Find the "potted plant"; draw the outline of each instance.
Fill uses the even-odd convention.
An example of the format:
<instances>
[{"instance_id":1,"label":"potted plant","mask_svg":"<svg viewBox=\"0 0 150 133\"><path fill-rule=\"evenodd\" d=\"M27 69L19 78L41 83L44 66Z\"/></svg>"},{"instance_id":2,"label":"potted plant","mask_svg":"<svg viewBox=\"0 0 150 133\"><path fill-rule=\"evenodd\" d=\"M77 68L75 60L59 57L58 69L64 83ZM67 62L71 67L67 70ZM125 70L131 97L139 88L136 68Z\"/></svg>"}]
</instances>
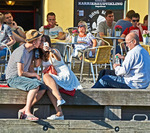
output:
<instances>
[{"instance_id":1,"label":"potted plant","mask_svg":"<svg viewBox=\"0 0 150 133\"><path fill-rule=\"evenodd\" d=\"M79 30L73 30L72 33L72 43L77 43L78 31Z\"/></svg>"},{"instance_id":2,"label":"potted plant","mask_svg":"<svg viewBox=\"0 0 150 133\"><path fill-rule=\"evenodd\" d=\"M150 38L149 33L149 31L148 30L144 30L142 35L143 39L143 44L148 44Z\"/></svg>"},{"instance_id":3,"label":"potted plant","mask_svg":"<svg viewBox=\"0 0 150 133\"><path fill-rule=\"evenodd\" d=\"M49 25L45 25L44 28L44 33L45 35L49 35L49 29L52 27Z\"/></svg>"},{"instance_id":4,"label":"potted plant","mask_svg":"<svg viewBox=\"0 0 150 133\"><path fill-rule=\"evenodd\" d=\"M117 36L117 37L121 35L122 27L123 26L117 25L115 27L115 36Z\"/></svg>"}]
</instances>

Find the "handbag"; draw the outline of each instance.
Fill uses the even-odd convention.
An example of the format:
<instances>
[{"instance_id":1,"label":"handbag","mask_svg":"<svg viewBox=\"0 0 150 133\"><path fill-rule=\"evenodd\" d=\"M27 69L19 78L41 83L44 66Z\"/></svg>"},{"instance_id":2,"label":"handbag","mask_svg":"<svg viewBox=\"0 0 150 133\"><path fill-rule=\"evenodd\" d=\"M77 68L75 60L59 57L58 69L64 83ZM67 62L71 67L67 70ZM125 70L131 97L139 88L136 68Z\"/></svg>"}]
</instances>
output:
<instances>
[{"instance_id":1,"label":"handbag","mask_svg":"<svg viewBox=\"0 0 150 133\"><path fill-rule=\"evenodd\" d=\"M48 73L52 74L57 75L57 72L54 66L53 65L51 57L50 56L51 65L43 70L44 75L45 74Z\"/></svg>"}]
</instances>

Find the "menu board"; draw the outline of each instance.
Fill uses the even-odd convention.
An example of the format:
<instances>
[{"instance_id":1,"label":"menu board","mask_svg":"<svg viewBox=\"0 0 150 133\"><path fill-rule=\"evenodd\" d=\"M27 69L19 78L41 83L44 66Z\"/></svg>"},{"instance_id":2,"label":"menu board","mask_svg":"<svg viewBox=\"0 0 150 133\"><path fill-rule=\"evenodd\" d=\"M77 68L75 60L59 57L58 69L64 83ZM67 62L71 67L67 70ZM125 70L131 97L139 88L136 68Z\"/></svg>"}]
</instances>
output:
<instances>
[{"instance_id":1,"label":"menu board","mask_svg":"<svg viewBox=\"0 0 150 133\"><path fill-rule=\"evenodd\" d=\"M112 10L114 13L114 17L115 21L116 21L123 18L124 8L124 6L125 0L75 0L74 3L75 8L74 13L74 26L77 26L78 22L81 20L85 21L87 24L90 31L96 30L98 25L100 22L105 20L105 16L106 10Z\"/></svg>"}]
</instances>

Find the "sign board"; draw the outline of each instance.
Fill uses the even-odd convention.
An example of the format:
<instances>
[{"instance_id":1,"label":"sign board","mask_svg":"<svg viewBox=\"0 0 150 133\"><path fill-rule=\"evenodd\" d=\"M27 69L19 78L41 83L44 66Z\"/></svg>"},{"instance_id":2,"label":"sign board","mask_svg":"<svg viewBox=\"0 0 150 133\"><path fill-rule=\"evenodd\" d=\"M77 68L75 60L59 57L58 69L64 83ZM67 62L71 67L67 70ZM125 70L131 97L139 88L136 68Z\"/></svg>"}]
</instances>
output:
<instances>
[{"instance_id":1,"label":"sign board","mask_svg":"<svg viewBox=\"0 0 150 133\"><path fill-rule=\"evenodd\" d=\"M77 25L80 20L87 22L88 28L90 31L95 30L100 22L105 20L105 18L104 16L106 12L106 10L112 10L114 12L114 16L115 20L116 21L123 18L124 8L124 6L125 0L75 0L74 2L75 7L74 14L75 14L74 19L74 26L78 26Z\"/></svg>"}]
</instances>

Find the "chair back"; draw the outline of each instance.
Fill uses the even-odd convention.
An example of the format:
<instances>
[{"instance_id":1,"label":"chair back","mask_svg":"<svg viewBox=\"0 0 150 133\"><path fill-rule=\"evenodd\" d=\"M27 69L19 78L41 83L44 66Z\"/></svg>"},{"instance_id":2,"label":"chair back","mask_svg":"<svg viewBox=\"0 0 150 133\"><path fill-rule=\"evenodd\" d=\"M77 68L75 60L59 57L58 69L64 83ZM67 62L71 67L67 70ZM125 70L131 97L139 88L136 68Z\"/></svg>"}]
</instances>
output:
<instances>
[{"instance_id":1,"label":"chair back","mask_svg":"<svg viewBox=\"0 0 150 133\"><path fill-rule=\"evenodd\" d=\"M112 46L99 46L97 50L96 56L95 59L96 60L92 63L95 64L101 64L110 63L110 59Z\"/></svg>"},{"instance_id":2,"label":"chair back","mask_svg":"<svg viewBox=\"0 0 150 133\"><path fill-rule=\"evenodd\" d=\"M148 51L149 55L150 55L150 45L143 45L145 44L141 45L144 49Z\"/></svg>"},{"instance_id":3,"label":"chair back","mask_svg":"<svg viewBox=\"0 0 150 133\"><path fill-rule=\"evenodd\" d=\"M97 42L98 46L101 46L102 41L106 43L104 44L108 44L106 45L111 46L110 43L102 38L96 37Z\"/></svg>"}]
</instances>

